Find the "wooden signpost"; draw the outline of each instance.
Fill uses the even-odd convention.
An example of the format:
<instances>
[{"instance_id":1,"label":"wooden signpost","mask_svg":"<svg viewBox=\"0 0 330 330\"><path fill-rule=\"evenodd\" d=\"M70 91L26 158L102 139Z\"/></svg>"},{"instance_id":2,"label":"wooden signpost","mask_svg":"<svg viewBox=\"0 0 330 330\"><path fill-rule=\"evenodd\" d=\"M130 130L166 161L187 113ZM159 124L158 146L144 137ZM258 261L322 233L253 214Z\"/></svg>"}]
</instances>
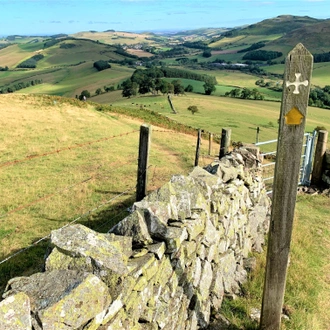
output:
<instances>
[{"instance_id":1,"label":"wooden signpost","mask_svg":"<svg viewBox=\"0 0 330 330\"><path fill-rule=\"evenodd\" d=\"M282 307L283 303L290 246L296 199L303 141L313 61L313 57L302 44L298 44L287 56L285 69L279 131L272 200L272 208L269 233L265 280L260 325L260 329L275 330L280 329Z\"/></svg>"}]
</instances>

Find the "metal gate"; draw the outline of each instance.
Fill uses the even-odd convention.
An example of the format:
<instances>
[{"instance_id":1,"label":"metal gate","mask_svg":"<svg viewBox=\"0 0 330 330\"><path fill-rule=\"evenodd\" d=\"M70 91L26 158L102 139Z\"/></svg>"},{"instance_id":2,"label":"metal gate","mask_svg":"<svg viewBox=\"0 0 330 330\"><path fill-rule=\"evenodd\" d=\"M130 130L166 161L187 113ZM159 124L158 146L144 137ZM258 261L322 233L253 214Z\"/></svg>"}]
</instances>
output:
<instances>
[{"instance_id":1,"label":"metal gate","mask_svg":"<svg viewBox=\"0 0 330 330\"><path fill-rule=\"evenodd\" d=\"M277 139L267 141L255 143L256 146L261 146L261 150L260 153L263 157L263 161L262 165L263 171L263 179L266 185L268 194L272 193L272 187L274 176L275 167L276 161L276 157ZM304 141L301 159L301 163L299 180L298 185L309 186L312 169L312 164L313 160L315 143L317 132L315 129L313 133L304 133ZM267 151L263 152L262 149L266 148ZM272 148L271 145L276 145Z\"/></svg>"}]
</instances>

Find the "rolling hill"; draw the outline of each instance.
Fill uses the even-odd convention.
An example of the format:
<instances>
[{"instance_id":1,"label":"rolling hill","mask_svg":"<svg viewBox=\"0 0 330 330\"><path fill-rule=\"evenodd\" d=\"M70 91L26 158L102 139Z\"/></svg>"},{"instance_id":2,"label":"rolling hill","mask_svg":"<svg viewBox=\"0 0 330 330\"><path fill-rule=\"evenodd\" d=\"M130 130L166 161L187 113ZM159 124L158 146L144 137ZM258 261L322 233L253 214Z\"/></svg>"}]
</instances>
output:
<instances>
[{"instance_id":1,"label":"rolling hill","mask_svg":"<svg viewBox=\"0 0 330 330\"><path fill-rule=\"evenodd\" d=\"M48 38L35 36L31 37L12 36L0 41L6 44L5 48L0 49L0 90L5 91L10 87L10 92L45 94L73 97L79 96L83 90L87 90L96 100L100 99L104 103L114 103L118 98L118 94L104 93L105 87L116 90L123 81L130 77L136 68L165 65L172 67L180 67L185 70L199 71L217 77L218 83L215 95L222 95L234 88L256 88L267 100L280 100L280 92L254 85L259 78L267 79L266 83L279 85L284 69L283 63L287 53L300 41L312 54L330 52L330 42L327 37L330 30L330 20L320 20L309 17L283 15L245 27L233 29L212 28L183 31L173 34L131 33L110 30L102 32L92 31L81 32L73 35L59 35ZM212 64L213 62L244 63L246 54L255 49L266 52L277 52L281 55L271 61L263 60L248 60L251 70L244 71L231 67L227 68ZM327 83L325 78L330 68L327 64L323 62L321 71L317 65L313 77L317 86L324 87ZM16 66L36 55L41 57L33 69L20 69ZM111 68L99 72L93 67L93 63L100 60L111 63ZM191 84L197 94L203 93L203 85L196 81L184 81L186 85ZM206 48L210 48L210 57L205 57L203 53ZM24 84L26 88L18 90L17 84ZM253 67L260 67L263 71L254 71ZM101 90L102 97L97 96L96 90Z\"/></svg>"}]
</instances>

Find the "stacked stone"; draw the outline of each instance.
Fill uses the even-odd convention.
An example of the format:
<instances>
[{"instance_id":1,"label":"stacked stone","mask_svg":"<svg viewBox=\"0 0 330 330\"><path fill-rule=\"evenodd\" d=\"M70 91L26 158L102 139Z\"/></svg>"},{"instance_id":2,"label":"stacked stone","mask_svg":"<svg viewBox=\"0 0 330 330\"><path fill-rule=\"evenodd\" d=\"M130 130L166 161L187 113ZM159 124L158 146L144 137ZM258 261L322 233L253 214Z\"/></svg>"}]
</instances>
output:
<instances>
[{"instance_id":1,"label":"stacked stone","mask_svg":"<svg viewBox=\"0 0 330 330\"><path fill-rule=\"evenodd\" d=\"M244 149L237 153L233 153L210 165L204 169L197 167L188 176L176 175L165 185L134 205L133 212L119 223L106 234L97 233L81 225L72 225L52 232L51 239L54 248L46 261L46 272L13 279L8 284L4 299L0 304L0 329L14 329L10 325L19 324L16 329L54 329L195 329L204 328L209 324L211 309L220 309L224 295L234 295L240 292L240 286L246 279L245 260L252 249L261 251L267 229L270 203L259 175L258 159Z\"/></svg>"},{"instance_id":2,"label":"stacked stone","mask_svg":"<svg viewBox=\"0 0 330 330\"><path fill-rule=\"evenodd\" d=\"M329 188L330 188L330 150L326 150L324 157L324 170L322 176L322 180L326 187Z\"/></svg>"}]
</instances>

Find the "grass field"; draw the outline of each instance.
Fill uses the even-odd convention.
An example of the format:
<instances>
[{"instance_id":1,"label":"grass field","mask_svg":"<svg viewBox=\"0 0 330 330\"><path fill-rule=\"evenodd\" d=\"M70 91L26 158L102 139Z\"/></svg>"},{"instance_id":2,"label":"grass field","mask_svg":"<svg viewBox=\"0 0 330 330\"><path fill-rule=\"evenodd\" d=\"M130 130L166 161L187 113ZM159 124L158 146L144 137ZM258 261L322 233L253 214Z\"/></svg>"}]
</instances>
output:
<instances>
[{"instance_id":1,"label":"grass field","mask_svg":"<svg viewBox=\"0 0 330 330\"><path fill-rule=\"evenodd\" d=\"M127 208L134 202L135 192L138 132L141 121L113 112L98 112L92 103L52 97L7 94L0 96L1 122L0 138L3 142L1 146L0 175L3 193L0 199L0 292L8 279L41 270L44 255L48 243L47 236L52 229L61 227L74 220L104 233L115 223L127 215ZM290 311L290 320L283 323L282 330L325 330L330 321L328 313L330 297L329 268L329 219L330 205L326 196L299 196L298 199L285 301L285 308ZM153 190L165 183L174 173L187 174L193 167L196 141L195 136L172 132L153 126L148 191ZM193 101L203 108L205 117L215 114L207 124L212 127L212 121L224 121L229 125L238 125L232 131L239 136L249 120L258 119L265 123L275 115L274 102L257 102L205 96L201 99L192 93L191 97L173 97L174 104L179 108ZM264 274L265 254L257 255L258 263L257 270L250 275L251 280L243 288L244 295L232 301L225 300L221 311L237 329L258 329L258 325L249 319L251 308L260 308ZM153 106L161 109L170 116L179 118L170 114L166 97L156 97L135 98L136 111L142 111L140 107L153 110ZM320 122L329 122L328 112L320 109L309 109L310 126ZM210 159L207 155L208 143L203 141L200 166L208 164L218 152L220 146L214 143ZM1 262L6 257L42 238L46 239L2 264ZM223 106L231 109L225 114L219 108L219 101L224 102ZM187 110L189 119L196 119L198 114L192 115ZM268 127L268 133L276 131L275 127ZM202 115L197 122L207 123Z\"/></svg>"},{"instance_id":2,"label":"grass field","mask_svg":"<svg viewBox=\"0 0 330 330\"><path fill-rule=\"evenodd\" d=\"M84 31L86 32L81 32L71 35L76 38L88 39L96 41L98 40L103 43L110 44L124 44L133 45L143 43L147 43L153 45L154 42L147 39L151 37L149 34L142 34L126 32L122 31L104 32L96 32Z\"/></svg>"},{"instance_id":3,"label":"grass field","mask_svg":"<svg viewBox=\"0 0 330 330\"><path fill-rule=\"evenodd\" d=\"M184 96L178 96L172 97L172 101L178 114L174 114L168 104L166 96L142 96L128 99L123 98L113 104L128 108L140 109L140 107L149 109L162 114L176 121L220 135L222 128L231 128L233 141L241 141L247 143L254 143L256 138L256 127L260 127L259 141L265 141L277 138L278 126L278 122L280 111L280 102L273 102L246 100L223 97L200 95L188 93ZM306 125L306 131L311 132L318 126L324 126L329 129L330 125L330 111L309 106ZM199 111L193 115L186 109L191 105L196 105Z\"/></svg>"},{"instance_id":4,"label":"grass field","mask_svg":"<svg viewBox=\"0 0 330 330\"><path fill-rule=\"evenodd\" d=\"M48 95L57 95L69 97L75 97L76 95L80 95L81 91L85 89L90 91L91 95L95 94L96 89L99 88L103 89L103 87L112 85L117 87L117 84L131 76L134 70L132 69L113 64L111 68L103 71L98 71L94 68L92 62L88 62L76 66L60 68L49 70L45 70L44 73L40 72L38 76L43 80L43 84L34 86L20 90L19 93L47 94ZM21 73L17 75L22 75Z\"/></svg>"},{"instance_id":5,"label":"grass field","mask_svg":"<svg viewBox=\"0 0 330 330\"><path fill-rule=\"evenodd\" d=\"M0 262L17 251L48 235L52 229L61 227L83 215L79 222L101 231L106 231L117 221L127 215L126 209L134 202L137 167L139 128L143 122L126 116L96 111L94 106L75 100L50 97L5 94L0 96L0 109L1 113L0 132L1 146L0 169L1 193L0 202ZM162 185L174 174L187 174L194 164L196 137L178 133L173 139L173 133L153 126L148 190L152 190ZM0 265L0 284L1 290L9 278L30 272L42 264L46 243L37 245L7 262ZM203 158L200 165L205 165L211 160ZM207 143L205 143L202 150L206 156ZM99 210L87 213L100 206Z\"/></svg>"},{"instance_id":6,"label":"grass field","mask_svg":"<svg viewBox=\"0 0 330 330\"><path fill-rule=\"evenodd\" d=\"M20 46L16 44L15 45L11 45L5 48L0 50L0 62L2 67L8 66L9 69L15 68L17 64L25 59L26 59L34 55L34 51L26 51L22 50Z\"/></svg>"},{"instance_id":7,"label":"grass field","mask_svg":"<svg viewBox=\"0 0 330 330\"><path fill-rule=\"evenodd\" d=\"M290 320L283 320L281 330L329 330L330 318L328 311L330 307L330 260L328 251L330 247L330 219L328 215L330 211L329 196L298 196L297 200L291 248L284 303L284 308ZM232 329L246 329L255 330L259 329L258 323L251 320L250 315L253 309L261 309L262 296L266 258L266 252L261 255L255 255L258 261L256 270L250 274L250 281L244 285L244 297L238 297L234 300L225 300L221 312L232 322Z\"/></svg>"}]
</instances>

